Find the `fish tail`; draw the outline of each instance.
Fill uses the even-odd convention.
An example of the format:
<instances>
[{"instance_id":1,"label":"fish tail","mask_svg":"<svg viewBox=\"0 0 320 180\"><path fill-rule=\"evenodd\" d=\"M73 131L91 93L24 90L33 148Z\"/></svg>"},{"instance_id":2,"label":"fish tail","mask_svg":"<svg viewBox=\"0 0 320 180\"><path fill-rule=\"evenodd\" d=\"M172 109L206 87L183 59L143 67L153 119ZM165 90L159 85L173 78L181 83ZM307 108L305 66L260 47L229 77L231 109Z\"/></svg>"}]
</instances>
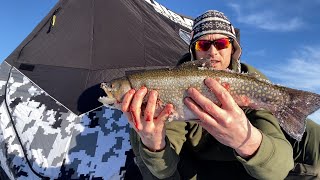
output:
<instances>
[{"instance_id":1,"label":"fish tail","mask_svg":"<svg viewBox=\"0 0 320 180\"><path fill-rule=\"evenodd\" d=\"M286 104L282 109L276 112L275 111L275 116L279 119L280 123L280 125L290 136L299 141L300 141L302 137L306 127L306 120L307 116L311 114L320 108L320 95L310 92L292 89L290 88L286 88L288 94L289 94L287 103Z\"/></svg>"}]
</instances>

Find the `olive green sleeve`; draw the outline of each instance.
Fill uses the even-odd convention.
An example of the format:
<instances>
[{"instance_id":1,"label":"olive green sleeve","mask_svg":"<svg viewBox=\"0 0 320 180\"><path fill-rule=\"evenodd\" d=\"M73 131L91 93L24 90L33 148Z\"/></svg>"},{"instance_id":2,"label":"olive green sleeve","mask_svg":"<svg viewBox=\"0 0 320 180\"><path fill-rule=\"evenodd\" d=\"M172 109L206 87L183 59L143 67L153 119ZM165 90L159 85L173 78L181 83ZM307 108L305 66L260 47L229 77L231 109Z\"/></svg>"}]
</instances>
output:
<instances>
[{"instance_id":1,"label":"olive green sleeve","mask_svg":"<svg viewBox=\"0 0 320 180\"><path fill-rule=\"evenodd\" d=\"M236 154L236 158L241 162L248 173L253 177L260 179L284 179L288 173L293 167L294 162L293 157L293 150L291 144L288 142L283 133L276 118L268 111L262 110L245 110L246 114L248 118L253 125L262 132L262 141L260 146L255 155L248 160L244 159L237 155Z\"/></svg>"},{"instance_id":2,"label":"olive green sleeve","mask_svg":"<svg viewBox=\"0 0 320 180\"><path fill-rule=\"evenodd\" d=\"M162 179L168 178L178 173L177 170L177 165L179 161L179 154L181 150L183 144L186 140L186 132L185 127L187 123L183 122L174 121L166 124L166 145L163 151L157 152L153 152L149 151L147 147L140 141L139 152L144 163L155 177Z\"/></svg>"}]
</instances>

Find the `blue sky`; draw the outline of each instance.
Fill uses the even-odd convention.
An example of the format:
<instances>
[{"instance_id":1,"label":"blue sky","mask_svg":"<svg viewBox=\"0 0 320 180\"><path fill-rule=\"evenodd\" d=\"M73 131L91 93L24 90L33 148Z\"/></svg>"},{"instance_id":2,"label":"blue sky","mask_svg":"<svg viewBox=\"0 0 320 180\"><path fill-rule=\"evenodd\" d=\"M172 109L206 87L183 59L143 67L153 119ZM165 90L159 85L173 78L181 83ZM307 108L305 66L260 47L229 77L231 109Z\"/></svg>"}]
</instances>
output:
<instances>
[{"instance_id":1,"label":"blue sky","mask_svg":"<svg viewBox=\"0 0 320 180\"><path fill-rule=\"evenodd\" d=\"M275 83L299 89L315 92L320 94L320 39L317 34L320 30L319 18L320 0L297 0L293 1L289 0L274 1L270 0L231 0L227 1L205 0L190 1L182 0L158 0L157 2L169 9L179 14L194 17L209 9L216 9L223 12L233 22L234 26L240 28L241 32L241 44L243 51L241 59L244 62L254 66L264 73ZM0 13L1 20L0 37L0 62L4 60L20 43L32 30L49 11L55 4L58 0L33 0L23 1L11 0L2 2ZM310 117L320 124L320 111L318 111Z\"/></svg>"}]
</instances>

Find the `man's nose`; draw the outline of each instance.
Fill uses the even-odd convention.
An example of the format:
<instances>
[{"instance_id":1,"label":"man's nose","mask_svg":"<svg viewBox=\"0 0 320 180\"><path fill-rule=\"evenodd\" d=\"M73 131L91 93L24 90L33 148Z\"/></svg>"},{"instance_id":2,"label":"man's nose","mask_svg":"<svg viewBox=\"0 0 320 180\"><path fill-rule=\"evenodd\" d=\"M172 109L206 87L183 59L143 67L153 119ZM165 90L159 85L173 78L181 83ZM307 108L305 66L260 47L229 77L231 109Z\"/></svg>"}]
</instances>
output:
<instances>
[{"instance_id":1,"label":"man's nose","mask_svg":"<svg viewBox=\"0 0 320 180\"><path fill-rule=\"evenodd\" d=\"M212 57L217 55L218 54L218 50L216 48L212 43L211 46L208 51L209 53Z\"/></svg>"}]
</instances>

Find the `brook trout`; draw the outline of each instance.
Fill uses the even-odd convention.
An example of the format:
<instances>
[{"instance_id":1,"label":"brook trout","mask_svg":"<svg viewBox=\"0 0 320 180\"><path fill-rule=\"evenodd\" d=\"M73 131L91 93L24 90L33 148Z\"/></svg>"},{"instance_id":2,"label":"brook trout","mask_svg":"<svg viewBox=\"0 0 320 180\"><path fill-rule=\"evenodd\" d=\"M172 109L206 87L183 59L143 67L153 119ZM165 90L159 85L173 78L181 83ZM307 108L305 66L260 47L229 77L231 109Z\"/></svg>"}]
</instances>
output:
<instances>
[{"instance_id":1,"label":"brook trout","mask_svg":"<svg viewBox=\"0 0 320 180\"><path fill-rule=\"evenodd\" d=\"M265 109L270 111L279 121L280 126L292 137L300 141L305 130L306 124L306 117L320 108L320 95L310 92L293 89L278 85L273 84L254 75L239 73L223 70L215 70L205 67L192 66L188 65L172 69L165 69L149 70L129 75L112 81L108 83L102 83L101 88L106 92L107 96L98 100L106 105L113 106L118 103L122 102L125 93L133 88L137 90L144 85L149 90L157 90L160 104L163 106L168 103L174 104L175 113L171 120L194 120L198 119L185 105L183 100L187 95L186 91L190 87L194 87L209 99L218 104L220 103L215 96L204 83L204 79L208 77L219 79L221 83L228 84L228 90L236 102L241 107L245 107L253 109Z\"/></svg>"}]
</instances>

